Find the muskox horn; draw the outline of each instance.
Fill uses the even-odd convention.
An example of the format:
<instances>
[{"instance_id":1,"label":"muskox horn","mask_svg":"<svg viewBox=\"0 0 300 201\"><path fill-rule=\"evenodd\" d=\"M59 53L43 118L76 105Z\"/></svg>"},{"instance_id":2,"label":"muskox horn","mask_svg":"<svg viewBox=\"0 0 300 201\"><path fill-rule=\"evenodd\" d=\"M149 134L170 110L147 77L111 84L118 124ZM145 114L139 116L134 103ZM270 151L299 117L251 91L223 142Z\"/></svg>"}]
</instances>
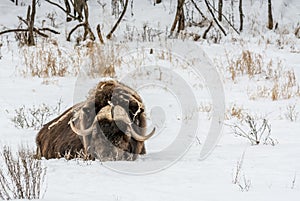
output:
<instances>
[{"instance_id":1,"label":"muskox horn","mask_svg":"<svg viewBox=\"0 0 300 201\"><path fill-rule=\"evenodd\" d=\"M123 107L116 105L113 109L113 118L116 122L116 120L120 120L125 121L126 124L130 125L129 129L130 129L126 134L130 133L133 138L138 141L142 142L147 140L154 135L155 131L155 127L148 135L144 136L142 136L135 132L135 131L132 127L132 123L128 114Z\"/></svg>"},{"instance_id":2,"label":"muskox horn","mask_svg":"<svg viewBox=\"0 0 300 201\"><path fill-rule=\"evenodd\" d=\"M92 131L93 127L91 126L90 128L82 130L83 129L77 129L74 124L73 121L75 120L71 120L70 119L69 124L73 132L76 133L76 134L84 137L90 135Z\"/></svg>"},{"instance_id":3,"label":"muskox horn","mask_svg":"<svg viewBox=\"0 0 300 201\"><path fill-rule=\"evenodd\" d=\"M76 134L84 137L90 135L92 133L94 126L94 124L98 122L98 120L100 120L106 118L109 120L112 120L111 111L111 107L112 106L108 105L104 107L103 107L96 116L92 124L89 128L85 129L77 129L74 124L73 121L75 121L78 117L69 121L70 126L73 132L77 133Z\"/></svg>"},{"instance_id":4,"label":"muskox horn","mask_svg":"<svg viewBox=\"0 0 300 201\"><path fill-rule=\"evenodd\" d=\"M154 135L156 129L154 127L153 129L148 135L144 136L138 135L132 128L132 137L136 140L142 142L147 140Z\"/></svg>"}]
</instances>

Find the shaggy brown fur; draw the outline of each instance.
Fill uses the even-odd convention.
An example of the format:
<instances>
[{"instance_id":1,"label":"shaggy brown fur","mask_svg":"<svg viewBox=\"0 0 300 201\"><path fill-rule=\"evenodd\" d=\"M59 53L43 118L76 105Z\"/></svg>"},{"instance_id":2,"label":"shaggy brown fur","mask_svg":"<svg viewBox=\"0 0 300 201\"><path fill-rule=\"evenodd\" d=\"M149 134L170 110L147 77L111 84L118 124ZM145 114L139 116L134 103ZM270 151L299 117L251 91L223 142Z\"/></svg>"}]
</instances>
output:
<instances>
[{"instance_id":1,"label":"shaggy brown fur","mask_svg":"<svg viewBox=\"0 0 300 201\"><path fill-rule=\"evenodd\" d=\"M133 129L140 135L145 135L145 129L140 129L146 127L146 117L144 112L145 108L139 95L132 89L116 81L110 81L100 82L95 89L91 91L86 101L75 105L67 110L60 116L46 124L39 132L36 138L37 148L37 155L40 157L45 157L46 159L63 157L67 154L69 159L76 157L78 153L84 149L82 141L78 135L74 133L68 123L74 116L74 112L83 111L85 115L84 124L87 128L91 126L95 117L102 108L108 105L119 105L127 109L131 120L133 121ZM134 139L127 136L122 131L126 130L127 126L125 122L116 122L104 119L94 127L92 133L88 138L88 143L89 147L88 152L91 158L97 158L101 160L126 160L135 159L137 154L145 154L146 152L144 142L139 142ZM79 125L78 119L74 125ZM120 124L124 128L120 129Z\"/></svg>"}]
</instances>

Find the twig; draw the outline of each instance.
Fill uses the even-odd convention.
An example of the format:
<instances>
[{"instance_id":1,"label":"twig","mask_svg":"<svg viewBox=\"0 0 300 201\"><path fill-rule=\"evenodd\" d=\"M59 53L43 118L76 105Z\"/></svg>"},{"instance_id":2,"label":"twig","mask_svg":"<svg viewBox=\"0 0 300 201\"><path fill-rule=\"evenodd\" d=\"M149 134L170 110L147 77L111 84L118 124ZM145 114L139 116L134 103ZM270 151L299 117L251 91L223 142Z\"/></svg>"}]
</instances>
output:
<instances>
[{"instance_id":1,"label":"twig","mask_svg":"<svg viewBox=\"0 0 300 201\"><path fill-rule=\"evenodd\" d=\"M216 18L212 10L208 1L209 0L205 0L205 2L209 11L211 14L214 20L218 26L225 36L227 36L227 35L224 29L220 24Z\"/></svg>"},{"instance_id":2,"label":"twig","mask_svg":"<svg viewBox=\"0 0 300 201\"><path fill-rule=\"evenodd\" d=\"M295 172L292 183L291 188L292 189L296 188L295 187L297 175L296 172Z\"/></svg>"},{"instance_id":3,"label":"twig","mask_svg":"<svg viewBox=\"0 0 300 201\"><path fill-rule=\"evenodd\" d=\"M26 32L29 30L27 29L9 29L11 30L7 30L0 32L0 35L12 32Z\"/></svg>"},{"instance_id":4,"label":"twig","mask_svg":"<svg viewBox=\"0 0 300 201\"><path fill-rule=\"evenodd\" d=\"M79 20L79 19L80 18L73 15L69 13L71 12L69 12L61 6L60 5L49 0L44 0L47 2L51 4L56 6L65 12L66 14L74 19Z\"/></svg>"},{"instance_id":5,"label":"twig","mask_svg":"<svg viewBox=\"0 0 300 201\"><path fill-rule=\"evenodd\" d=\"M211 21L209 26L204 32L202 38L205 39L207 38L207 34L210 30L213 24L213 21Z\"/></svg>"},{"instance_id":6,"label":"twig","mask_svg":"<svg viewBox=\"0 0 300 201\"><path fill-rule=\"evenodd\" d=\"M40 32L41 31L47 31L51 32L55 34L59 34L61 33L57 31L49 28L38 28L34 27L34 29L33 27L34 31L41 35L45 37L49 37L47 35ZM18 16L19 20L26 24L28 27L28 22L22 18L23 17Z\"/></svg>"},{"instance_id":7,"label":"twig","mask_svg":"<svg viewBox=\"0 0 300 201\"><path fill-rule=\"evenodd\" d=\"M99 40L101 44L104 44L104 42L101 32L100 26L98 23L97 28L97 32Z\"/></svg>"},{"instance_id":8,"label":"twig","mask_svg":"<svg viewBox=\"0 0 300 201\"><path fill-rule=\"evenodd\" d=\"M61 33L57 31L49 28L41 28L36 30L43 31L47 31L51 32L55 34L59 34Z\"/></svg>"},{"instance_id":9,"label":"twig","mask_svg":"<svg viewBox=\"0 0 300 201\"><path fill-rule=\"evenodd\" d=\"M222 15L222 16L225 20L230 26L231 27L232 27L234 31L238 34L240 34L240 33L230 22L227 17L223 14ZM211 7L212 7L215 12L217 12L217 10L213 5L212 6L210 2L208 2Z\"/></svg>"},{"instance_id":10,"label":"twig","mask_svg":"<svg viewBox=\"0 0 300 201\"><path fill-rule=\"evenodd\" d=\"M68 33L67 41L70 41L71 36L73 32L77 29L82 26L85 26L85 23L81 23L77 25L70 31L69 35Z\"/></svg>"},{"instance_id":11,"label":"twig","mask_svg":"<svg viewBox=\"0 0 300 201\"><path fill-rule=\"evenodd\" d=\"M207 19L201 11L197 5L194 1L195 0L191 0L191 1L195 7L196 9L200 14L204 20Z\"/></svg>"}]
</instances>

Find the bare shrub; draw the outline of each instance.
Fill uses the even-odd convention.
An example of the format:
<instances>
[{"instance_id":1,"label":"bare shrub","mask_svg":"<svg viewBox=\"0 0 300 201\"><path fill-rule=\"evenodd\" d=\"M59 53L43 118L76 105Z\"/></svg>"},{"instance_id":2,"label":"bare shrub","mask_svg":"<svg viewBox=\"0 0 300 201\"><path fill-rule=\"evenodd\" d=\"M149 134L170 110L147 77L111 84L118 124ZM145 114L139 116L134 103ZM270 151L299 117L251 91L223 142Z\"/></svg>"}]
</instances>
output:
<instances>
[{"instance_id":1,"label":"bare shrub","mask_svg":"<svg viewBox=\"0 0 300 201\"><path fill-rule=\"evenodd\" d=\"M294 189L296 185L297 175L295 172L291 185L291 189Z\"/></svg>"},{"instance_id":2,"label":"bare shrub","mask_svg":"<svg viewBox=\"0 0 300 201\"><path fill-rule=\"evenodd\" d=\"M34 106L30 108L26 108L25 105L24 105L17 109L15 109L15 114L11 119L11 120L17 128L23 128L27 129L28 128L32 128L36 130L40 129L49 119L51 117L54 115L59 115L61 111L61 106L62 102L60 99L59 101L55 107L52 107L45 104L44 103L38 106Z\"/></svg>"},{"instance_id":3,"label":"bare shrub","mask_svg":"<svg viewBox=\"0 0 300 201\"><path fill-rule=\"evenodd\" d=\"M136 41L143 42L147 42L164 41L167 39L168 31L167 29L164 30L159 27L155 28L150 27L147 23L144 23L142 29L139 29L141 28L135 26L131 26L127 24L124 32L124 37L125 41L135 42Z\"/></svg>"},{"instance_id":4,"label":"bare shrub","mask_svg":"<svg viewBox=\"0 0 300 201\"><path fill-rule=\"evenodd\" d=\"M278 143L277 141L270 137L271 133L271 126L268 121L267 119L256 119L253 117L249 115L247 115L244 120L239 125L237 124L231 125L231 127L235 135L238 136L245 138L250 141L251 145L254 145L265 144L265 145L269 144L274 146Z\"/></svg>"},{"instance_id":5,"label":"bare shrub","mask_svg":"<svg viewBox=\"0 0 300 201\"><path fill-rule=\"evenodd\" d=\"M41 161L34 159L33 151L31 151L28 149L22 148L18 151L16 155L13 154L10 148L5 146L1 152L0 181L0 199L6 200L25 199L37 199L41 198L41 194L43 190L43 185L45 180L46 170L44 167L42 167Z\"/></svg>"},{"instance_id":6,"label":"bare shrub","mask_svg":"<svg viewBox=\"0 0 300 201\"><path fill-rule=\"evenodd\" d=\"M297 112L296 108L296 104L291 104L287 106L286 110L285 117L292 122L295 122L297 120L299 112Z\"/></svg>"},{"instance_id":7,"label":"bare shrub","mask_svg":"<svg viewBox=\"0 0 300 201\"><path fill-rule=\"evenodd\" d=\"M238 186L239 188L242 192L249 191L251 186L251 180L246 178L245 174L243 174L243 170L242 170L244 159L245 153L245 151L239 161L238 160L235 169L233 171L233 178L232 183Z\"/></svg>"}]
</instances>

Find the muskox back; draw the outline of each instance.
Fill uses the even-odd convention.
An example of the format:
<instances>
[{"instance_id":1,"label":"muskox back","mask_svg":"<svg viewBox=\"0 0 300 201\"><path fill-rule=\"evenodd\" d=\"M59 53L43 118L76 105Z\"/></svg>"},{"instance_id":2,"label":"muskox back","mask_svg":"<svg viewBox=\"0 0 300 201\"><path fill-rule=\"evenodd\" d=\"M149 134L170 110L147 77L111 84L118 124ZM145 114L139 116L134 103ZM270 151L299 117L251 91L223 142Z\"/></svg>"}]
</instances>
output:
<instances>
[{"instance_id":1,"label":"muskox back","mask_svg":"<svg viewBox=\"0 0 300 201\"><path fill-rule=\"evenodd\" d=\"M42 129L39 132L36 138L37 149L37 153L38 157L45 157L46 159L55 158L59 158L63 156L69 155L71 158L75 157L77 153L80 153L83 149L83 145L81 140L78 135L73 132L70 128L69 123L68 125L69 120L73 117L73 111L74 106L66 110L63 114L44 125ZM66 116L63 118L61 117Z\"/></svg>"}]
</instances>

